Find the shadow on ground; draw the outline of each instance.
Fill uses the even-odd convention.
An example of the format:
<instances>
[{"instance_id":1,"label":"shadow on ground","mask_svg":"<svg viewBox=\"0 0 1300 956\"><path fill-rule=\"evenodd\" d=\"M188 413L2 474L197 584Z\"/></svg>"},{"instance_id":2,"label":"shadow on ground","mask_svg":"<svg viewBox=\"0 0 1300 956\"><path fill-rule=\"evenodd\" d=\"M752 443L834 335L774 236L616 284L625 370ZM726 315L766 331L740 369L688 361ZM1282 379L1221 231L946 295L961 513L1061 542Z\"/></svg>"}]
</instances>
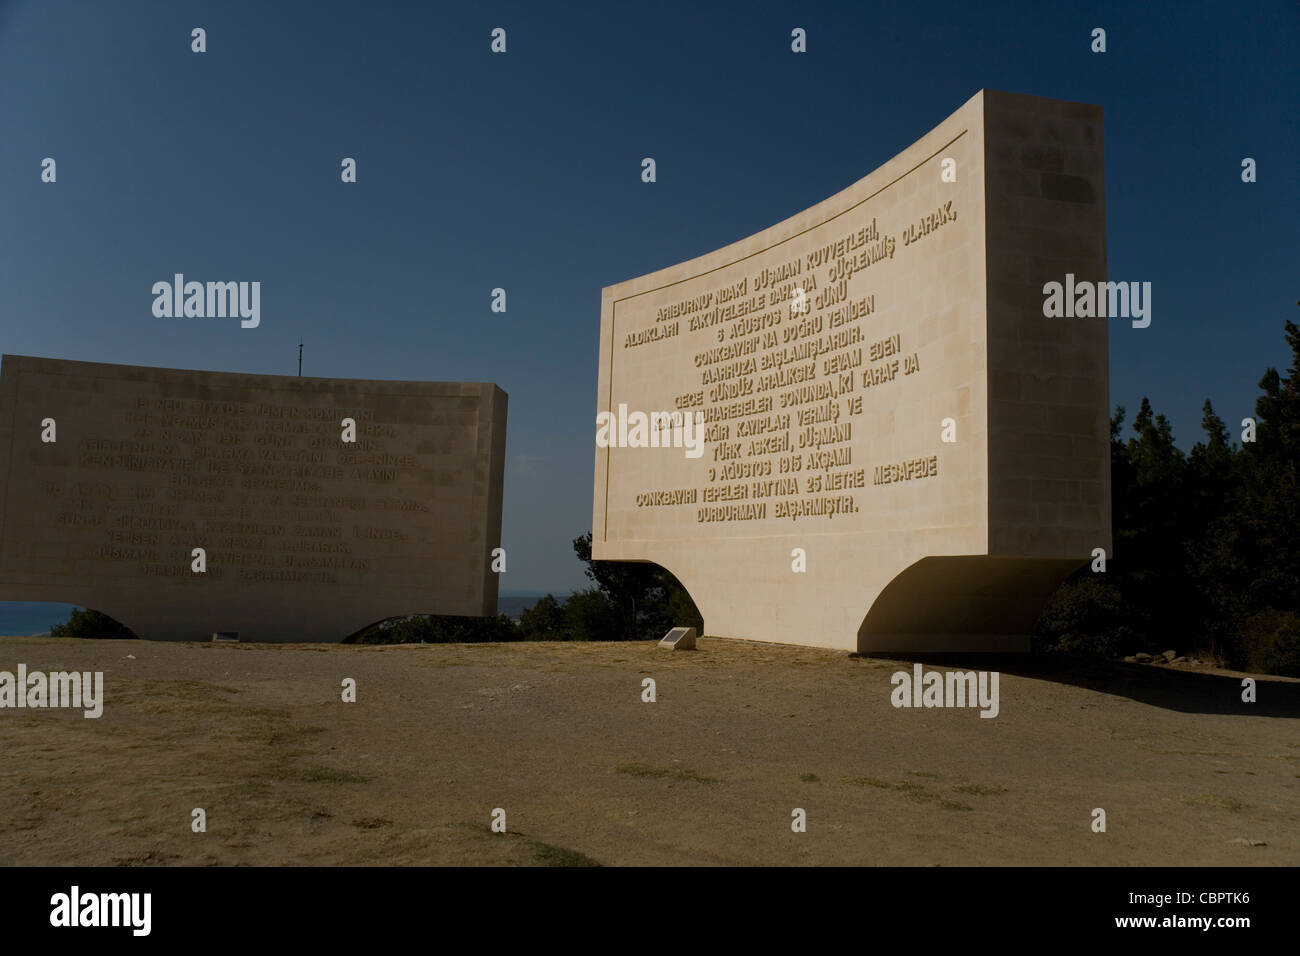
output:
<instances>
[{"instance_id":1,"label":"shadow on ground","mask_svg":"<svg viewBox=\"0 0 1300 956\"><path fill-rule=\"evenodd\" d=\"M1076 686L1183 713L1282 718L1300 718L1300 680L1254 676L1256 702L1242 702L1242 674L1212 673L1161 665L1123 663L1062 655L949 653L945 654L861 655L954 670L984 670Z\"/></svg>"}]
</instances>

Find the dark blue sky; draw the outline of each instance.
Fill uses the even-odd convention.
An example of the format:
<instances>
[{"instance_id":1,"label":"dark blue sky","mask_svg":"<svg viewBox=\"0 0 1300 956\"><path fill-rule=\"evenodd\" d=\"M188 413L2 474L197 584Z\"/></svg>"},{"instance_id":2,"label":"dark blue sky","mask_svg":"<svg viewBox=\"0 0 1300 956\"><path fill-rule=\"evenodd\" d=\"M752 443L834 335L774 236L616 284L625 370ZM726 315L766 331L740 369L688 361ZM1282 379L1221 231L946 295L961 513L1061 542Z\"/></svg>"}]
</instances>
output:
<instances>
[{"instance_id":1,"label":"dark blue sky","mask_svg":"<svg viewBox=\"0 0 1300 956\"><path fill-rule=\"evenodd\" d=\"M1299 317L1300 6L1295 3L710 4L73 2L0 0L0 351L68 359L291 375L300 335L305 341L305 374L354 378L495 381L511 396L503 539L510 555L504 590L567 590L584 584L569 541L590 528L600 289L740 239L835 193L878 167L984 87L1097 103L1105 108L1109 277L1153 282L1153 322L1145 331L1111 321L1111 403L1135 408L1143 394L1172 419L1180 445L1194 444L1206 396L1230 425L1251 413L1263 369L1287 364L1282 322ZM198 280L261 280L262 324L154 318L150 287L178 271ZM358 183L340 183L342 157L358 159ZM808 53L790 53L790 30L807 29ZM40 160L57 159L58 183L40 183ZM1089 52L1092 28L1106 28L1108 53ZM489 33L505 27L509 52L493 56ZM640 160L655 157L659 182L641 183ZM490 290L507 289L508 312L490 312ZM190 52L192 27L207 29L207 53ZM1257 159L1258 183L1241 183L1240 161Z\"/></svg>"}]
</instances>

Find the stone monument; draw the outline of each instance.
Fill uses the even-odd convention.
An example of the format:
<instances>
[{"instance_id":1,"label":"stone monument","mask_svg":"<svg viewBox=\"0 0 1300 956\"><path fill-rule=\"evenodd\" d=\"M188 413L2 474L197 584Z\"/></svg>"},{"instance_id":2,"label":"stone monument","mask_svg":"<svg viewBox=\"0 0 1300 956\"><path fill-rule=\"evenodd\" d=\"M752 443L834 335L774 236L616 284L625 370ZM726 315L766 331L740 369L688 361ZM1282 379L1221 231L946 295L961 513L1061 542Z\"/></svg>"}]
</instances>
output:
<instances>
[{"instance_id":1,"label":"stone monument","mask_svg":"<svg viewBox=\"0 0 1300 956\"><path fill-rule=\"evenodd\" d=\"M378 381L238 374L87 363L5 355L0 370L0 599L75 603L105 612L147 639L207 640L215 633L237 633L240 641L338 641L381 619L413 613L478 616L495 614L498 584L490 563L500 542L507 396L493 384Z\"/></svg>"},{"instance_id":2,"label":"stone monument","mask_svg":"<svg viewBox=\"0 0 1300 956\"><path fill-rule=\"evenodd\" d=\"M1023 650L1034 618L1061 581L1101 549L1110 552L1107 319L1045 317L1044 286L1070 276L1101 282L1106 270L1102 112L1097 106L983 90L921 139L854 185L766 230L692 260L603 289L593 530L594 558L653 561L672 571L691 593L710 635L869 651ZM692 448L691 421L698 417L702 431Z\"/></svg>"}]
</instances>

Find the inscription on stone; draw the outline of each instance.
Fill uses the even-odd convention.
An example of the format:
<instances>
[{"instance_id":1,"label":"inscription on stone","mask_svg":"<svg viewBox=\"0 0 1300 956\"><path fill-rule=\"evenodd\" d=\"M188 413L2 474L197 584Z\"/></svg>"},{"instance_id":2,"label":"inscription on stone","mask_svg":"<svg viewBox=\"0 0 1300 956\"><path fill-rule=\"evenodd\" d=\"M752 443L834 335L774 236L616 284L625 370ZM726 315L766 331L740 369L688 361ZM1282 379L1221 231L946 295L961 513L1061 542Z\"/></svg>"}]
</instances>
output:
<instances>
[{"instance_id":1,"label":"inscription on stone","mask_svg":"<svg viewBox=\"0 0 1300 956\"><path fill-rule=\"evenodd\" d=\"M774 227L697 259L603 290L598 409L672 410L703 422L704 454L694 461L673 450L619 447L597 449L593 521L596 558L654 560L678 574L702 610L707 634L861 649L1022 647L1028 603L1109 539L1105 323L1043 323L1040 278L1064 273L1068 261L1085 274L1105 273L1099 109L1083 105L983 91L932 132L859 183ZM1067 166L1096 181L1087 208L1065 208L1022 183L1027 172L1037 184L1038 143L1054 143ZM912 615L893 614L889 585L941 589ZM805 547L809 568L792 574L789 553ZM926 559L962 559L956 577ZM1017 596L994 607L1003 587ZM1030 378L1034 389L1002 388ZM956 169L956 182L943 178L945 163ZM1016 190L1005 189L1009 171L1017 174Z\"/></svg>"}]
</instances>

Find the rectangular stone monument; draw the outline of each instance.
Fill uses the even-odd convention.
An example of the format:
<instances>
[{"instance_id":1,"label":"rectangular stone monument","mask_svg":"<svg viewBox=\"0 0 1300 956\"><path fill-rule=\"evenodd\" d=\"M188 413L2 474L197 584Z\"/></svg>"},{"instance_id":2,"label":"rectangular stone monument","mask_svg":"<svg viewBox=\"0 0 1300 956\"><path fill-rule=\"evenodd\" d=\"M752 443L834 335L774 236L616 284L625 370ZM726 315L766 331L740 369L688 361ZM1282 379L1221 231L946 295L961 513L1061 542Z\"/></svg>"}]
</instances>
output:
<instances>
[{"instance_id":1,"label":"rectangular stone monument","mask_svg":"<svg viewBox=\"0 0 1300 956\"><path fill-rule=\"evenodd\" d=\"M676 650L695 650L697 633L695 628L681 627L674 627L658 643L658 647Z\"/></svg>"},{"instance_id":2,"label":"rectangular stone monument","mask_svg":"<svg viewBox=\"0 0 1300 956\"><path fill-rule=\"evenodd\" d=\"M1096 106L983 90L928 134L854 185L766 230L692 260L602 290L597 442L592 551L597 559L654 561L672 571L694 597L710 635L871 651L1026 650L1028 629L1053 590L1099 548L1110 550L1107 319L1044 317L1044 285L1074 277L1101 282L1106 272L1102 113ZM674 413L702 418L702 456L692 458L688 430L672 428Z\"/></svg>"},{"instance_id":3,"label":"rectangular stone monument","mask_svg":"<svg viewBox=\"0 0 1300 956\"><path fill-rule=\"evenodd\" d=\"M414 613L478 616L496 613L497 575L491 569L492 551L500 545L507 396L492 384L379 381L222 373L88 363L5 355L0 370L0 599L66 602L101 610L147 639L206 640L215 633L237 632L239 641L337 641L384 618ZM345 418L355 423L355 441L345 441ZM196 570L195 549L203 549L204 570Z\"/></svg>"}]
</instances>

